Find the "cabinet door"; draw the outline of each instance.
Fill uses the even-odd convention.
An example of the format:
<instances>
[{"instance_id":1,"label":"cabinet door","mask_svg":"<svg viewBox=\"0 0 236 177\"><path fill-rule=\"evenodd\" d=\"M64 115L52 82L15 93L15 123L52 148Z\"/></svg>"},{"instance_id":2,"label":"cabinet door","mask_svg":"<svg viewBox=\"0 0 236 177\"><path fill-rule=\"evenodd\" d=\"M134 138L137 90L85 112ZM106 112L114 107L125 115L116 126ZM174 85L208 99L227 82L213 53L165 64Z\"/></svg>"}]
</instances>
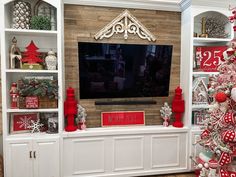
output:
<instances>
[{"instance_id":1,"label":"cabinet door","mask_svg":"<svg viewBox=\"0 0 236 177\"><path fill-rule=\"evenodd\" d=\"M57 138L53 139L39 140L35 140L33 146L34 150L33 154L34 160L34 177L59 177L59 163L60 165L59 158L59 139Z\"/></svg>"},{"instance_id":2,"label":"cabinet door","mask_svg":"<svg viewBox=\"0 0 236 177\"><path fill-rule=\"evenodd\" d=\"M5 176L8 177L32 177L33 175L33 160L31 152L32 152L32 141L29 139L25 139L27 140L10 140L6 141L6 171Z\"/></svg>"}]
</instances>

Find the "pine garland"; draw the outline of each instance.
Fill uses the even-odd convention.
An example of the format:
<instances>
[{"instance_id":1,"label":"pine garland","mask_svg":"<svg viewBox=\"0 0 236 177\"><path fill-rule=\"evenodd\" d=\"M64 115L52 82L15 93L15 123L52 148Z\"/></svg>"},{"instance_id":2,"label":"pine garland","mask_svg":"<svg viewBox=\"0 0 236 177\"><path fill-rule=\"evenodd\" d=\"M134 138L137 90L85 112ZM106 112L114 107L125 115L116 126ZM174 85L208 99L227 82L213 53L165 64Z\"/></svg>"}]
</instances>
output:
<instances>
[{"instance_id":1,"label":"pine garland","mask_svg":"<svg viewBox=\"0 0 236 177\"><path fill-rule=\"evenodd\" d=\"M58 84L56 80L40 79L22 79L18 81L18 87L20 96L24 97L28 96L32 96L47 97L50 99L58 99Z\"/></svg>"}]
</instances>

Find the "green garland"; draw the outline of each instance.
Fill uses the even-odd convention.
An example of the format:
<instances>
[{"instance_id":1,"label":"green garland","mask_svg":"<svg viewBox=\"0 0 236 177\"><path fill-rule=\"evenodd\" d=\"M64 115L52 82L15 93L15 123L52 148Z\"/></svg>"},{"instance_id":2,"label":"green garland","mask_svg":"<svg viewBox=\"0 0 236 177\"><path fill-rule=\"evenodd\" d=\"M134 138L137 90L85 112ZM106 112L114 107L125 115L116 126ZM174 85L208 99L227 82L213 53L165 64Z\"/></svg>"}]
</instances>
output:
<instances>
[{"instance_id":1,"label":"green garland","mask_svg":"<svg viewBox=\"0 0 236 177\"><path fill-rule=\"evenodd\" d=\"M50 99L58 99L58 84L56 80L32 79L22 79L18 81L18 83L19 95L24 97L29 96L36 96L43 97L47 96Z\"/></svg>"}]
</instances>

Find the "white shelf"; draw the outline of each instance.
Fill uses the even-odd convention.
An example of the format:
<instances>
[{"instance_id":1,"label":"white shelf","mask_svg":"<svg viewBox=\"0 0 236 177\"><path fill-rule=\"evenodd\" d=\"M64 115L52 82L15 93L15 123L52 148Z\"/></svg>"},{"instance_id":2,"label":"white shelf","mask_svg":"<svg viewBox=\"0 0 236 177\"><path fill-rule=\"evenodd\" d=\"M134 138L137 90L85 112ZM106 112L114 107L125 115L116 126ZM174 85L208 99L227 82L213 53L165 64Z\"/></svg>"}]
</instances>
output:
<instances>
[{"instance_id":1,"label":"white shelf","mask_svg":"<svg viewBox=\"0 0 236 177\"><path fill-rule=\"evenodd\" d=\"M8 114L9 113L14 113L12 112L17 113L21 113L25 112L23 113L28 112L58 112L58 108L53 108L51 109L7 109Z\"/></svg>"},{"instance_id":2,"label":"white shelf","mask_svg":"<svg viewBox=\"0 0 236 177\"><path fill-rule=\"evenodd\" d=\"M7 139L24 138L27 138L25 137L30 138L34 137L37 138L45 138L45 134L48 138L48 136L53 137L59 137L58 133L51 134L44 132L36 133L32 133L28 132L30 133L23 133L13 134L9 134L7 137Z\"/></svg>"},{"instance_id":3,"label":"white shelf","mask_svg":"<svg viewBox=\"0 0 236 177\"><path fill-rule=\"evenodd\" d=\"M6 69L6 72L9 73L58 73L58 70L30 70L16 69Z\"/></svg>"},{"instance_id":4,"label":"white shelf","mask_svg":"<svg viewBox=\"0 0 236 177\"><path fill-rule=\"evenodd\" d=\"M53 36L57 37L55 36L59 33L56 31L43 30L39 30L23 29L16 29L6 28L5 30L6 34L20 35L35 36Z\"/></svg>"},{"instance_id":5,"label":"white shelf","mask_svg":"<svg viewBox=\"0 0 236 177\"><path fill-rule=\"evenodd\" d=\"M191 74L196 75L205 75L203 74L207 75L205 74L210 75L215 75L220 73L218 72L205 72L201 71L197 72L199 71L195 71Z\"/></svg>"},{"instance_id":6,"label":"white shelf","mask_svg":"<svg viewBox=\"0 0 236 177\"><path fill-rule=\"evenodd\" d=\"M192 109L208 109L210 106L211 105L192 105Z\"/></svg>"},{"instance_id":7,"label":"white shelf","mask_svg":"<svg viewBox=\"0 0 236 177\"><path fill-rule=\"evenodd\" d=\"M161 125L157 125L155 126L145 126L123 127L108 127L102 128L104 127L93 128L89 128L86 130L78 130L73 132L69 132L63 131L62 136L66 138L67 137L78 137L93 136L118 135L128 135L132 133L133 134L140 134L141 130L143 134L158 133L177 133L186 132L190 129L189 128L185 126L182 128L177 128L172 126L166 127L165 127Z\"/></svg>"},{"instance_id":8,"label":"white shelf","mask_svg":"<svg viewBox=\"0 0 236 177\"><path fill-rule=\"evenodd\" d=\"M229 38L204 38L194 37L193 39L194 43L208 43L223 42L229 42L233 39Z\"/></svg>"}]
</instances>

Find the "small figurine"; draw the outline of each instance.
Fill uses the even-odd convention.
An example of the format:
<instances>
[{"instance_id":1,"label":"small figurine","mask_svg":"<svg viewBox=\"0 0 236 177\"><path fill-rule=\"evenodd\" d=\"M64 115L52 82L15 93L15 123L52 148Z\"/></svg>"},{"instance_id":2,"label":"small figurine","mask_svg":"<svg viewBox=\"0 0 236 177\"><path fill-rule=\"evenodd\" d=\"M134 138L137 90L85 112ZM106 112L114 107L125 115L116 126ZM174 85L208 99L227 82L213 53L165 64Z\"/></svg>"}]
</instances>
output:
<instances>
[{"instance_id":1,"label":"small figurine","mask_svg":"<svg viewBox=\"0 0 236 177\"><path fill-rule=\"evenodd\" d=\"M78 128L81 130L86 130L86 123L85 125L86 120L86 116L87 116L85 108L84 108L80 105L78 105L78 120L79 118Z\"/></svg>"},{"instance_id":2,"label":"small figurine","mask_svg":"<svg viewBox=\"0 0 236 177\"><path fill-rule=\"evenodd\" d=\"M67 123L65 129L65 131L71 132L69 131L75 131L77 130L77 126L74 125L74 121L77 114L77 101L75 99L74 89L70 87L67 90L67 97L64 103L64 113L66 120L67 118Z\"/></svg>"},{"instance_id":3,"label":"small figurine","mask_svg":"<svg viewBox=\"0 0 236 177\"><path fill-rule=\"evenodd\" d=\"M11 69L20 68L22 67L22 61L21 63L22 56L20 50L17 46L17 41L15 37L13 37L12 42L12 44L10 50L10 67Z\"/></svg>"},{"instance_id":4,"label":"small figurine","mask_svg":"<svg viewBox=\"0 0 236 177\"><path fill-rule=\"evenodd\" d=\"M15 109L19 108L18 104L19 100L19 93L17 88L17 84L15 82L11 84L10 94L11 98L11 109Z\"/></svg>"},{"instance_id":5,"label":"small figurine","mask_svg":"<svg viewBox=\"0 0 236 177\"><path fill-rule=\"evenodd\" d=\"M162 107L160 111L161 113L161 117L163 118L164 122L163 121L163 126L168 127L169 125L170 117L172 113L171 109L168 104L169 103L165 102L163 107Z\"/></svg>"},{"instance_id":6,"label":"small figurine","mask_svg":"<svg viewBox=\"0 0 236 177\"><path fill-rule=\"evenodd\" d=\"M51 49L48 53L47 57L45 58L46 66L48 70L56 70L57 64L57 57L55 55L55 51L54 53Z\"/></svg>"},{"instance_id":7,"label":"small figurine","mask_svg":"<svg viewBox=\"0 0 236 177\"><path fill-rule=\"evenodd\" d=\"M172 112L174 113L175 121L173 124L174 127L178 127L179 128L183 127L183 123L181 121L182 113L183 113L185 109L184 100L182 98L182 89L178 86L175 90L175 94L172 104Z\"/></svg>"}]
</instances>

